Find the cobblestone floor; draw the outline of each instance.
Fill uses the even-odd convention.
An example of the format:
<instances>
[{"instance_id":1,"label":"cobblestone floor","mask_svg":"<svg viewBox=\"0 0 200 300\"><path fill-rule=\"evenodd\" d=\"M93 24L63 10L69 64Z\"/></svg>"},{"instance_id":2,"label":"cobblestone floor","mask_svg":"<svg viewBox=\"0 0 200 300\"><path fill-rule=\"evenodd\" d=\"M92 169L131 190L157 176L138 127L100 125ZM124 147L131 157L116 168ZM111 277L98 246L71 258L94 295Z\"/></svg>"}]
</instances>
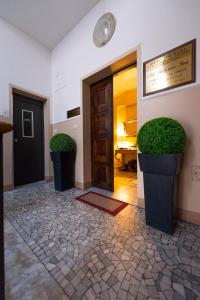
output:
<instances>
[{"instance_id":1,"label":"cobblestone floor","mask_svg":"<svg viewBox=\"0 0 200 300\"><path fill-rule=\"evenodd\" d=\"M39 260L63 292L63 299L101 299L106 300L123 299L200 299L200 226L183 223L179 223L176 232L172 237L145 226L144 221L144 211L133 206L129 205L115 217L75 200L74 197L84 192L74 189L61 193L55 192L52 184L44 183L37 183L5 194L5 214L9 222ZM17 268L8 268L7 273L8 286L10 272L17 277ZM28 289L37 288L37 281ZM38 286L42 279L38 274ZM59 296L51 299L59 300ZM31 297L27 299L36 299Z\"/></svg>"},{"instance_id":2,"label":"cobblestone floor","mask_svg":"<svg viewBox=\"0 0 200 300\"><path fill-rule=\"evenodd\" d=\"M56 282L51 275L45 268L44 266L38 259L29 247L10 224L8 220L5 220L4 226L6 239L5 240L5 255L6 275L6 279L5 290L6 300L50 300L66 300L67 298L62 289ZM1 294L0 292L0 300L1 298Z\"/></svg>"}]
</instances>

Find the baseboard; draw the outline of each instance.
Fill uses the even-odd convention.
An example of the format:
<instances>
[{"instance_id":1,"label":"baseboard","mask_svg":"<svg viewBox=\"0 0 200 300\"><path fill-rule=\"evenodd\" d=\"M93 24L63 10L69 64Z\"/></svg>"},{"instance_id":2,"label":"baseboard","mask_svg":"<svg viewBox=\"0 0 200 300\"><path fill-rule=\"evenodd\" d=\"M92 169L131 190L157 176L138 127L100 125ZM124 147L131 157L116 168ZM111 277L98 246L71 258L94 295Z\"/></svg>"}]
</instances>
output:
<instances>
[{"instance_id":1,"label":"baseboard","mask_svg":"<svg viewBox=\"0 0 200 300\"><path fill-rule=\"evenodd\" d=\"M138 197L138 199L137 206L141 208L144 208L145 207L144 202L144 198Z\"/></svg>"},{"instance_id":2,"label":"baseboard","mask_svg":"<svg viewBox=\"0 0 200 300\"><path fill-rule=\"evenodd\" d=\"M91 186L91 182L86 183L82 182L77 182L76 180L75 185L75 186L78 190L79 189L83 190ZM45 179L47 182L50 182L54 180L54 177L52 176L46 176Z\"/></svg>"},{"instance_id":3,"label":"baseboard","mask_svg":"<svg viewBox=\"0 0 200 300\"><path fill-rule=\"evenodd\" d=\"M194 224L200 225L200 214L199 212L195 212L186 210L179 208L179 212L178 213L180 220L188 222Z\"/></svg>"},{"instance_id":4,"label":"baseboard","mask_svg":"<svg viewBox=\"0 0 200 300\"><path fill-rule=\"evenodd\" d=\"M54 177L52 176L45 176L45 180L48 182L50 182L54 180Z\"/></svg>"},{"instance_id":5,"label":"baseboard","mask_svg":"<svg viewBox=\"0 0 200 300\"><path fill-rule=\"evenodd\" d=\"M200 213L187 210L185 210L181 208L179 208L178 211L178 218L182 221L183 221L190 223L200 225ZM138 207L143 208L145 207L144 202L144 198L142 198L138 197Z\"/></svg>"},{"instance_id":6,"label":"baseboard","mask_svg":"<svg viewBox=\"0 0 200 300\"><path fill-rule=\"evenodd\" d=\"M84 190L85 189L89 187L91 187L92 183L90 182L85 182L87 183L81 182L75 182L75 186L76 188ZM3 189L4 191L5 192L14 190L14 189L13 185L4 185ZM54 180L54 177L52 176L45 176L45 180L48 182L50 182Z\"/></svg>"},{"instance_id":7,"label":"baseboard","mask_svg":"<svg viewBox=\"0 0 200 300\"><path fill-rule=\"evenodd\" d=\"M4 185L3 188L4 193L5 192L9 191L13 191L14 190L14 186L11 184L9 185Z\"/></svg>"},{"instance_id":8,"label":"baseboard","mask_svg":"<svg viewBox=\"0 0 200 300\"><path fill-rule=\"evenodd\" d=\"M91 187L92 183L90 182L75 182L75 187L79 189L83 190L89 187Z\"/></svg>"}]
</instances>

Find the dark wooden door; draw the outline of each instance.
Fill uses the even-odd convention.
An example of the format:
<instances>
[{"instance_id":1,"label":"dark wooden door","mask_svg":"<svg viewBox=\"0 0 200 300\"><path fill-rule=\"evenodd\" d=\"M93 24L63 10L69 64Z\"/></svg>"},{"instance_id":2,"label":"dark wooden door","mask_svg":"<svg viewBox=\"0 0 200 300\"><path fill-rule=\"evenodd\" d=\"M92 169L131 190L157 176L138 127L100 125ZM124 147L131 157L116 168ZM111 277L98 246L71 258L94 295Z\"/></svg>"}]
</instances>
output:
<instances>
[{"instance_id":1,"label":"dark wooden door","mask_svg":"<svg viewBox=\"0 0 200 300\"><path fill-rule=\"evenodd\" d=\"M13 107L14 140L14 185L16 186L34 182L39 181L44 179L44 135L43 112L43 103L20 95L14 94Z\"/></svg>"},{"instance_id":2,"label":"dark wooden door","mask_svg":"<svg viewBox=\"0 0 200 300\"><path fill-rule=\"evenodd\" d=\"M92 116L91 121L92 135L92 173L93 185L98 187L112 191L114 186L113 181L114 181L113 174L113 82L112 77L99 82L91 87L91 114Z\"/></svg>"}]
</instances>

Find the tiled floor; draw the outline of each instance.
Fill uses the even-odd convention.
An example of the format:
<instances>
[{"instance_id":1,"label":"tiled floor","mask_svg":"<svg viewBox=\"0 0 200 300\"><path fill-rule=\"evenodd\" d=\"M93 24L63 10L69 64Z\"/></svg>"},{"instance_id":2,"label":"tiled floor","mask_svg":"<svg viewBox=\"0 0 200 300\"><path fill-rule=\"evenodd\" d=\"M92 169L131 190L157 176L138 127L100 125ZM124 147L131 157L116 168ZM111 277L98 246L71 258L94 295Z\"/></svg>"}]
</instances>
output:
<instances>
[{"instance_id":1,"label":"tiled floor","mask_svg":"<svg viewBox=\"0 0 200 300\"><path fill-rule=\"evenodd\" d=\"M75 200L75 196L80 195L82 191L73 189L63 193L55 192L52 184L38 183L17 190L13 192L6 193L5 198L6 232L6 286L7 294L6 299L17 299L21 300L37 299L41 300L52 299L58 300L67 299L111 299L140 299L200 299L200 226L183 223L179 224L174 235L169 236L144 225L144 211L130 204L115 217Z\"/></svg>"},{"instance_id":2,"label":"tiled floor","mask_svg":"<svg viewBox=\"0 0 200 300\"><path fill-rule=\"evenodd\" d=\"M128 187L133 187L137 186L137 173L135 172L126 171L122 171L115 169L114 178L114 183L116 192L119 189L126 189Z\"/></svg>"}]
</instances>

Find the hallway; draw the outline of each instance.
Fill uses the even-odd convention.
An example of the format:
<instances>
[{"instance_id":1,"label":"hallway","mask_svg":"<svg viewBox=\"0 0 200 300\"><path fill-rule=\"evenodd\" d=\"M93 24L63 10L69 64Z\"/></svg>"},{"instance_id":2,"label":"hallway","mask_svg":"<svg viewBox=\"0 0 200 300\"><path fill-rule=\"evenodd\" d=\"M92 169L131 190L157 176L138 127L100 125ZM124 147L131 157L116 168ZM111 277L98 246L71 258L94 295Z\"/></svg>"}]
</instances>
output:
<instances>
[{"instance_id":1,"label":"hallway","mask_svg":"<svg viewBox=\"0 0 200 300\"><path fill-rule=\"evenodd\" d=\"M200 295L200 226L183 223L179 223L177 230L173 236L169 236L158 231L145 226L144 221L144 211L130 204L115 217L109 215L73 199L84 192L73 188L63 193L55 192L52 184L42 182L22 187L12 192L5 193L5 204L6 228L5 232L6 250L6 283L7 299L18 299L22 300L37 299L41 284L44 290L40 294L40 300L47 299L113 299L146 299L150 298L169 299L197 299Z\"/></svg>"}]
</instances>

